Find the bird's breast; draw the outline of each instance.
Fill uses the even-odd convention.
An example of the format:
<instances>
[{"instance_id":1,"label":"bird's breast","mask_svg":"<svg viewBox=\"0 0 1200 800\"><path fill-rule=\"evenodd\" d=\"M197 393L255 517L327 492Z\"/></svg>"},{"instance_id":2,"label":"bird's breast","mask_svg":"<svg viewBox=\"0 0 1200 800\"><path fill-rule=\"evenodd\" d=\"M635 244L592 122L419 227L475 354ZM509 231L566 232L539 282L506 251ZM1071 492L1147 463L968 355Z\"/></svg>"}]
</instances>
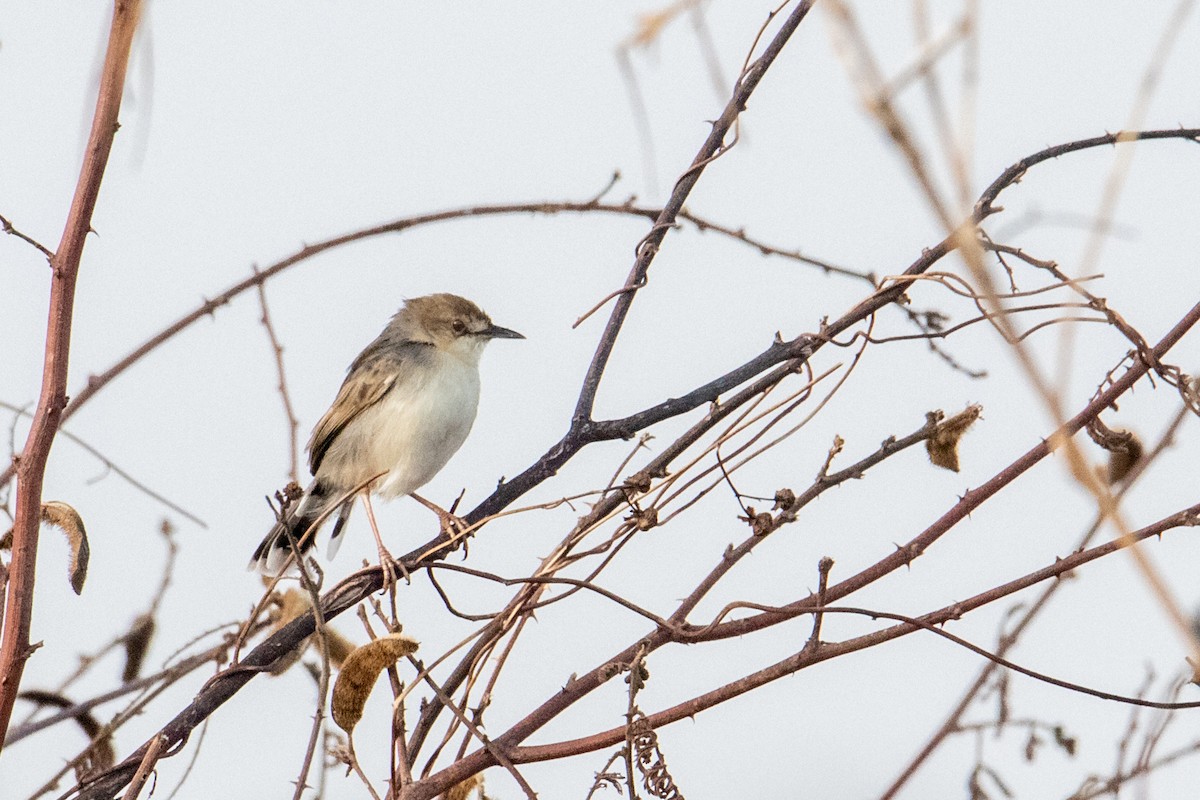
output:
<instances>
[{"instance_id":1,"label":"bird's breast","mask_svg":"<svg viewBox=\"0 0 1200 800\"><path fill-rule=\"evenodd\" d=\"M441 470L466 439L475 419L479 396L479 376L476 368L457 359L439 355L401 376L387 394L348 425L329 449L320 471L348 489L380 473L387 473L375 483L375 491L384 498L405 495L417 490Z\"/></svg>"}]
</instances>

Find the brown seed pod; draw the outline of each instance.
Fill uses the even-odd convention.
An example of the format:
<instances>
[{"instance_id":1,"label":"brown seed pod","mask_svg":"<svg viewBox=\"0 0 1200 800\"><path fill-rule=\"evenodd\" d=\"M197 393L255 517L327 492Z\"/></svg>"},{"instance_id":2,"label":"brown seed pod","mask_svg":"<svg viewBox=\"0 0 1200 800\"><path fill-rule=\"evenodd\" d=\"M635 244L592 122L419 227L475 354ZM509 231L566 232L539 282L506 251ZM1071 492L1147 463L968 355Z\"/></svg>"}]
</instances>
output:
<instances>
[{"instance_id":1,"label":"brown seed pod","mask_svg":"<svg viewBox=\"0 0 1200 800\"><path fill-rule=\"evenodd\" d=\"M476 797L482 800L487 797L484 792L484 784L483 775L479 773L452 787L442 795L443 800L468 800L472 793L477 793Z\"/></svg>"},{"instance_id":2,"label":"brown seed pod","mask_svg":"<svg viewBox=\"0 0 1200 800\"><path fill-rule=\"evenodd\" d=\"M276 596L277 602L272 614L272 633L276 632L311 609L311 598L308 592L296 588L292 588ZM349 640L331 627L325 626L325 633L330 663L335 667L340 668L345 660L355 647L354 643ZM314 637L310 636L299 646L277 659L268 670L271 675L280 676L301 659Z\"/></svg>"},{"instance_id":3,"label":"brown seed pod","mask_svg":"<svg viewBox=\"0 0 1200 800\"><path fill-rule=\"evenodd\" d=\"M401 634L389 634L357 648L345 659L334 686L331 704L332 715L336 724L349 735L362 716L366 701L381 671L403 657L416 651L419 645L416 641Z\"/></svg>"},{"instance_id":4,"label":"brown seed pod","mask_svg":"<svg viewBox=\"0 0 1200 800\"><path fill-rule=\"evenodd\" d=\"M127 683L138 678L140 674L142 664L155 630L155 620L152 614L146 614L138 615L124 639L124 645L126 652L126 661L121 681Z\"/></svg>"},{"instance_id":5,"label":"brown seed pod","mask_svg":"<svg viewBox=\"0 0 1200 800\"><path fill-rule=\"evenodd\" d=\"M1109 447L1108 482L1114 484L1121 482L1141 459L1144 453L1144 448L1139 438L1133 433L1129 431L1116 431L1124 441Z\"/></svg>"},{"instance_id":6,"label":"brown seed pod","mask_svg":"<svg viewBox=\"0 0 1200 800\"><path fill-rule=\"evenodd\" d=\"M68 504L57 501L43 503L41 517L44 522L60 529L67 537L71 549L68 570L69 580L72 588L77 595L81 593L86 578L90 556L90 549L83 522L79 514Z\"/></svg>"}]
</instances>

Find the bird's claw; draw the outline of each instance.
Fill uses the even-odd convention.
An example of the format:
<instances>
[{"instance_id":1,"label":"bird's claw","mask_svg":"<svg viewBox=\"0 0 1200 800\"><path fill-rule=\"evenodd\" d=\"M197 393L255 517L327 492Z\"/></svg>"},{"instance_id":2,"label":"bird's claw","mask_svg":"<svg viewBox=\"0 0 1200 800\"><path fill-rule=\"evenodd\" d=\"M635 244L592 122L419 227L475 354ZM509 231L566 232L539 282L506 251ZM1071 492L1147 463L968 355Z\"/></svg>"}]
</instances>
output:
<instances>
[{"instance_id":1,"label":"bird's claw","mask_svg":"<svg viewBox=\"0 0 1200 800\"><path fill-rule=\"evenodd\" d=\"M397 583L397 567L399 570L399 575L411 586L411 576L402 561L396 560L387 549L381 545L378 552L383 581L382 591L392 591Z\"/></svg>"},{"instance_id":2,"label":"bird's claw","mask_svg":"<svg viewBox=\"0 0 1200 800\"><path fill-rule=\"evenodd\" d=\"M469 523L464 519L450 512L442 511L439 515L440 531L449 538L454 550L461 541L465 556L467 553L469 537L472 532Z\"/></svg>"}]
</instances>

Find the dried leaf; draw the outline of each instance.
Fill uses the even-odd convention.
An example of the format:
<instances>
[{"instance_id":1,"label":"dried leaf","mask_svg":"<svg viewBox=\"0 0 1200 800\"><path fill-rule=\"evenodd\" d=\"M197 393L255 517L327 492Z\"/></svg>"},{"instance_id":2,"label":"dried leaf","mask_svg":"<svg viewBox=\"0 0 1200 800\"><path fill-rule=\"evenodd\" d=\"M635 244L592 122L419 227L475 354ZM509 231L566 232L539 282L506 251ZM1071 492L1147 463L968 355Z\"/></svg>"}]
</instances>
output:
<instances>
[{"instance_id":1,"label":"dried leaf","mask_svg":"<svg viewBox=\"0 0 1200 800\"><path fill-rule=\"evenodd\" d=\"M354 650L345 660L334 686L331 705L333 718L336 724L349 734L362 716L366 701L380 673L399 659L416 651L418 646L416 641L401 634L389 634Z\"/></svg>"},{"instance_id":2,"label":"dried leaf","mask_svg":"<svg viewBox=\"0 0 1200 800\"><path fill-rule=\"evenodd\" d=\"M1078 742L1076 738L1067 734L1066 730L1060 725L1054 727L1053 731L1056 744L1064 750L1069 756L1075 756Z\"/></svg>"},{"instance_id":3,"label":"dried leaf","mask_svg":"<svg viewBox=\"0 0 1200 800\"><path fill-rule=\"evenodd\" d=\"M67 537L71 549L68 573L71 586L77 595L81 593L86 578L90 554L90 550L83 522L79 514L68 504L57 501L43 503L41 516L43 521L62 530Z\"/></svg>"},{"instance_id":4,"label":"dried leaf","mask_svg":"<svg viewBox=\"0 0 1200 800\"><path fill-rule=\"evenodd\" d=\"M652 44L660 35L662 31L673 17L675 12L671 9L662 11L637 15L635 32L630 38L630 44L635 47L645 48Z\"/></svg>"},{"instance_id":5,"label":"dried leaf","mask_svg":"<svg viewBox=\"0 0 1200 800\"><path fill-rule=\"evenodd\" d=\"M277 632L288 624L301 616L311 608L311 599L309 593L295 588L290 588L278 597L278 607L273 615L271 633Z\"/></svg>"},{"instance_id":6,"label":"dried leaf","mask_svg":"<svg viewBox=\"0 0 1200 800\"><path fill-rule=\"evenodd\" d=\"M963 435L980 416L983 408L974 403L958 414L940 423L932 436L926 440L926 448L930 461L935 465L958 473L960 467L958 451L958 444Z\"/></svg>"},{"instance_id":7,"label":"dried leaf","mask_svg":"<svg viewBox=\"0 0 1200 800\"><path fill-rule=\"evenodd\" d=\"M139 676L144 658L154 634L156 625L152 614L147 613L137 617L124 638L124 644L126 652L126 662L122 676L122 681L127 683L134 680Z\"/></svg>"},{"instance_id":8,"label":"dried leaf","mask_svg":"<svg viewBox=\"0 0 1200 800\"><path fill-rule=\"evenodd\" d=\"M1114 484L1121 482L1141 459L1144 453L1144 448L1139 438L1133 433L1129 431L1118 431L1119 437L1124 440L1109 447L1108 482Z\"/></svg>"},{"instance_id":9,"label":"dried leaf","mask_svg":"<svg viewBox=\"0 0 1200 800\"><path fill-rule=\"evenodd\" d=\"M327 646L330 663L335 667L341 669L349 656L354 650L356 646L353 642L333 629L327 626L326 631Z\"/></svg>"},{"instance_id":10,"label":"dried leaf","mask_svg":"<svg viewBox=\"0 0 1200 800\"><path fill-rule=\"evenodd\" d=\"M276 632L291 622L309 611L311 607L311 597L308 592L292 587L281 595L277 595L277 605L273 615L272 632ZM332 628L326 626L325 630L330 663L339 669L356 645ZM314 637L310 636L299 646L276 660L269 669L269 674L277 676L283 674L302 657Z\"/></svg>"},{"instance_id":11,"label":"dried leaf","mask_svg":"<svg viewBox=\"0 0 1200 800\"><path fill-rule=\"evenodd\" d=\"M477 797L481 800L486 797L483 786L484 780L481 772L452 787L441 796L441 800L467 800L473 792L478 792Z\"/></svg>"},{"instance_id":12,"label":"dried leaf","mask_svg":"<svg viewBox=\"0 0 1200 800\"><path fill-rule=\"evenodd\" d=\"M76 765L76 775L80 781L106 770L115 763L115 750L110 733L105 731L102 725L86 710L72 715L93 744L85 751ZM19 693L18 697L42 706L66 709L74 707L75 703L63 695L45 691L32 690Z\"/></svg>"},{"instance_id":13,"label":"dried leaf","mask_svg":"<svg viewBox=\"0 0 1200 800\"><path fill-rule=\"evenodd\" d=\"M311 601L308 593L292 587L281 595L277 595L278 604L273 615L272 633L276 632L311 609ZM272 675L277 676L284 673L302 657L312 637L310 637L290 651L279 657L270 667L268 671Z\"/></svg>"}]
</instances>

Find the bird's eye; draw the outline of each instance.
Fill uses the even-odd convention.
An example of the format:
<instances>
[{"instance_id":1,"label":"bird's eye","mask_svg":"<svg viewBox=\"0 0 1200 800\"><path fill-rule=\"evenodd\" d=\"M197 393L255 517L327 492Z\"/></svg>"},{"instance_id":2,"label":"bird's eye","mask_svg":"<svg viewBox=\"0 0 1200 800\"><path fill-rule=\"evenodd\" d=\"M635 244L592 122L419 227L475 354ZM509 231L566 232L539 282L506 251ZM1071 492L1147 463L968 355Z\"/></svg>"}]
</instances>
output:
<instances>
[{"instance_id":1,"label":"bird's eye","mask_svg":"<svg viewBox=\"0 0 1200 800\"><path fill-rule=\"evenodd\" d=\"M452 329L455 334L460 335L464 334L467 329L466 323L459 319L452 321Z\"/></svg>"}]
</instances>

